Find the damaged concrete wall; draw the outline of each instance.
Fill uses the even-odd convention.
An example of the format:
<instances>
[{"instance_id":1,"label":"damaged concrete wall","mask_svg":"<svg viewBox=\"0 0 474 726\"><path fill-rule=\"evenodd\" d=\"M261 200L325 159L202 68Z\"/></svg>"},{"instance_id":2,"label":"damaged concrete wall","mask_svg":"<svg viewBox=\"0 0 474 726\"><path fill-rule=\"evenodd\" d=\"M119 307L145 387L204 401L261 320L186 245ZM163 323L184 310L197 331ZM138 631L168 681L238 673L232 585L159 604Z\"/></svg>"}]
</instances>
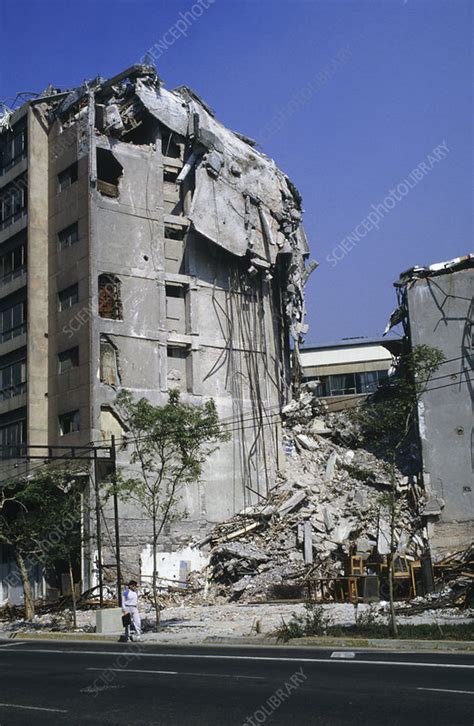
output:
<instances>
[{"instance_id":1,"label":"damaged concrete wall","mask_svg":"<svg viewBox=\"0 0 474 726\"><path fill-rule=\"evenodd\" d=\"M423 458L423 472L425 487L431 498L425 512L430 523L432 549L435 555L464 548L474 541L474 400L472 376L473 356L473 305L474 273L472 259L465 264L448 269L442 274L414 275L407 284L406 291L411 342L413 346L424 344L438 348L444 353L446 361L434 376L420 402L418 414Z\"/></svg>"},{"instance_id":2,"label":"damaged concrete wall","mask_svg":"<svg viewBox=\"0 0 474 726\"><path fill-rule=\"evenodd\" d=\"M309 251L301 223L302 211L300 194L274 162L255 148L255 142L225 128L201 99L185 86L168 92L152 67L136 65L107 82L99 78L63 94L54 89L40 104L50 143L49 180L50 303L49 310L49 435L51 442L78 444L107 439L111 433L120 434L120 421L114 414L114 400L121 385L159 405L166 401L169 388L178 387L187 403L201 403L212 395L222 419L232 422L232 441L222 446L205 468L203 482L187 486L182 498L187 518L164 533L161 551L169 554L174 567L190 558L184 556L189 540L268 493L278 469L281 433L274 415L288 399L290 384L289 335L298 354L300 336L306 331L303 285L313 266L304 266ZM148 525L130 503L121 508L124 558L137 573L147 560ZM67 407L79 411L80 430L59 436L58 419ZM58 355L73 347L78 349L77 369L57 377ZM75 243L58 247L58 236L76 224ZM58 294L75 286L68 309L58 312ZM128 452L121 452L119 464L128 462Z\"/></svg>"}]
</instances>

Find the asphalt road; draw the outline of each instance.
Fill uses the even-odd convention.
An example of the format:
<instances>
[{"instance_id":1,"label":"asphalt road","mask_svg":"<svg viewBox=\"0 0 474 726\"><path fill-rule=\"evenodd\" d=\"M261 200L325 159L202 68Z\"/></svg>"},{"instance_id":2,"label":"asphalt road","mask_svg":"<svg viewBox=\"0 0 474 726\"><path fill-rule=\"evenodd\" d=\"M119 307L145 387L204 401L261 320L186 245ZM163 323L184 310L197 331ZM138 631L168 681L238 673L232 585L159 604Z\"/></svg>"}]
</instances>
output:
<instances>
[{"instance_id":1,"label":"asphalt road","mask_svg":"<svg viewBox=\"0 0 474 726\"><path fill-rule=\"evenodd\" d=\"M457 654L398 653L309 649L245 647L165 647L156 645L18 641L1 641L0 646L0 726L79 724L222 726L269 724L288 726L319 724L327 726L354 725L423 724L449 726L474 724L474 656Z\"/></svg>"}]
</instances>

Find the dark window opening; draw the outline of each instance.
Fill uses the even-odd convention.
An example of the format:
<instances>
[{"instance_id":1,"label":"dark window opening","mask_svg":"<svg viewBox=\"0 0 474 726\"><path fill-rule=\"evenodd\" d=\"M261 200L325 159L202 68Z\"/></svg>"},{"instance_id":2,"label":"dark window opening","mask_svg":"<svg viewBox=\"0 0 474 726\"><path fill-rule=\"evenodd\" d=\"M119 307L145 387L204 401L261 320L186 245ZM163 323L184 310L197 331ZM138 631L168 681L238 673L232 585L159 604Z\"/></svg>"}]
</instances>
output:
<instances>
[{"instance_id":1,"label":"dark window opening","mask_svg":"<svg viewBox=\"0 0 474 726\"><path fill-rule=\"evenodd\" d=\"M123 173L123 168L110 150L97 148L97 189L102 195L114 198L119 197L119 181Z\"/></svg>"},{"instance_id":2,"label":"dark window opening","mask_svg":"<svg viewBox=\"0 0 474 726\"><path fill-rule=\"evenodd\" d=\"M145 145L154 144L158 136L159 122L146 110L144 110L142 115L133 129L122 132L122 138L124 141L132 143L136 145Z\"/></svg>"},{"instance_id":3,"label":"dark window opening","mask_svg":"<svg viewBox=\"0 0 474 726\"><path fill-rule=\"evenodd\" d=\"M0 342L5 342L26 332L26 301L22 300L9 305L0 310Z\"/></svg>"},{"instance_id":4,"label":"dark window opening","mask_svg":"<svg viewBox=\"0 0 474 726\"><path fill-rule=\"evenodd\" d=\"M7 400L21 394L26 392L26 358L22 358L0 368L0 400Z\"/></svg>"},{"instance_id":5,"label":"dark window opening","mask_svg":"<svg viewBox=\"0 0 474 726\"><path fill-rule=\"evenodd\" d=\"M172 239L174 240L183 241L186 232L185 228L179 227L175 227L165 226L164 235L166 239Z\"/></svg>"},{"instance_id":6,"label":"dark window opening","mask_svg":"<svg viewBox=\"0 0 474 726\"><path fill-rule=\"evenodd\" d=\"M77 283L73 285L58 292L58 299L59 313L70 308L79 302L78 285Z\"/></svg>"},{"instance_id":7,"label":"dark window opening","mask_svg":"<svg viewBox=\"0 0 474 726\"><path fill-rule=\"evenodd\" d=\"M181 298L185 298L186 289L184 285L180 284L167 283L165 286L166 297Z\"/></svg>"},{"instance_id":8,"label":"dark window opening","mask_svg":"<svg viewBox=\"0 0 474 726\"><path fill-rule=\"evenodd\" d=\"M172 158L181 158L181 148L180 144L175 141L175 135L171 132L162 127L162 133L161 142L162 152L163 156L166 156Z\"/></svg>"},{"instance_id":9,"label":"dark window opening","mask_svg":"<svg viewBox=\"0 0 474 726\"><path fill-rule=\"evenodd\" d=\"M0 285L5 284L22 275L26 272L26 234L22 233L14 238L2 246L5 251L0 254Z\"/></svg>"},{"instance_id":10,"label":"dark window opening","mask_svg":"<svg viewBox=\"0 0 474 726\"><path fill-rule=\"evenodd\" d=\"M177 178L179 174L180 169L170 168L169 167L164 169L163 176L164 181L169 183L176 184L177 184Z\"/></svg>"},{"instance_id":11,"label":"dark window opening","mask_svg":"<svg viewBox=\"0 0 474 726\"><path fill-rule=\"evenodd\" d=\"M73 183L77 182L78 176L78 166L77 162L75 162L58 174L58 179L59 191L62 191L70 187Z\"/></svg>"},{"instance_id":12,"label":"dark window opening","mask_svg":"<svg viewBox=\"0 0 474 726\"><path fill-rule=\"evenodd\" d=\"M0 135L0 176L4 174L11 168L27 156L27 137L26 120L23 119L14 125L13 129Z\"/></svg>"},{"instance_id":13,"label":"dark window opening","mask_svg":"<svg viewBox=\"0 0 474 726\"><path fill-rule=\"evenodd\" d=\"M98 304L99 316L105 318L118 320L122 320L123 316L123 312L121 298L121 284L119 279L113 275L107 274L103 274L99 276L98 285Z\"/></svg>"},{"instance_id":14,"label":"dark window opening","mask_svg":"<svg viewBox=\"0 0 474 726\"><path fill-rule=\"evenodd\" d=\"M75 432L80 430L80 414L79 410L75 410L61 415L58 417L59 427L60 436Z\"/></svg>"},{"instance_id":15,"label":"dark window opening","mask_svg":"<svg viewBox=\"0 0 474 726\"><path fill-rule=\"evenodd\" d=\"M0 426L0 458L3 459L15 458L25 456L26 452L25 443L26 445L26 420L23 419Z\"/></svg>"},{"instance_id":16,"label":"dark window opening","mask_svg":"<svg viewBox=\"0 0 474 726\"><path fill-rule=\"evenodd\" d=\"M59 353L58 358L58 369L60 374L68 371L79 366L79 347L75 347Z\"/></svg>"},{"instance_id":17,"label":"dark window opening","mask_svg":"<svg viewBox=\"0 0 474 726\"><path fill-rule=\"evenodd\" d=\"M21 175L2 190L0 194L0 229L4 229L20 219L27 211L28 194L27 193L27 180L26 175Z\"/></svg>"},{"instance_id":18,"label":"dark window opening","mask_svg":"<svg viewBox=\"0 0 474 726\"><path fill-rule=\"evenodd\" d=\"M189 353L188 347L184 346L177 346L167 345L167 358L178 359L186 359Z\"/></svg>"},{"instance_id":19,"label":"dark window opening","mask_svg":"<svg viewBox=\"0 0 474 726\"><path fill-rule=\"evenodd\" d=\"M78 231L78 223L76 222L61 230L58 234L59 249L64 249L71 246L78 241L79 236Z\"/></svg>"}]
</instances>

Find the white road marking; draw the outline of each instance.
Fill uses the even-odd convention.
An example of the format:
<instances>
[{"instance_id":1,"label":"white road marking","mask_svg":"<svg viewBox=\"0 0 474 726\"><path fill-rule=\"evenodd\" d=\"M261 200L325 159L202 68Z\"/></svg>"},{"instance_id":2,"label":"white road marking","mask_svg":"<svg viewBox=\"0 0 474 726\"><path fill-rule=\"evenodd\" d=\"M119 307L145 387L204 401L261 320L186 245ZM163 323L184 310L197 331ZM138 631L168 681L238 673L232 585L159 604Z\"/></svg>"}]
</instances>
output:
<instances>
[{"instance_id":1,"label":"white road marking","mask_svg":"<svg viewBox=\"0 0 474 726\"><path fill-rule=\"evenodd\" d=\"M98 668L90 667L86 670L95 671L107 671L123 673L141 673L156 674L171 675L194 676L215 677L213 678L224 677L257 680L266 680L266 677L251 676L247 676L236 674L210 673L181 672L175 671L150 670L142 669L131 669L126 667L122 668Z\"/></svg>"},{"instance_id":2,"label":"white road marking","mask_svg":"<svg viewBox=\"0 0 474 726\"><path fill-rule=\"evenodd\" d=\"M17 647L25 644L25 642L15 642L13 643L2 644L1 643L0 648Z\"/></svg>"},{"instance_id":3,"label":"white road marking","mask_svg":"<svg viewBox=\"0 0 474 726\"><path fill-rule=\"evenodd\" d=\"M450 693L459 694L463 694L474 695L474 691L455 690L449 689L428 688L418 687L417 690L427 691L438 692Z\"/></svg>"},{"instance_id":4,"label":"white road marking","mask_svg":"<svg viewBox=\"0 0 474 726\"><path fill-rule=\"evenodd\" d=\"M344 651L337 651L332 653L330 657L332 658L339 659L350 659L355 658L355 654L354 652Z\"/></svg>"},{"instance_id":5,"label":"white road marking","mask_svg":"<svg viewBox=\"0 0 474 726\"><path fill-rule=\"evenodd\" d=\"M50 712L63 713L68 713L68 710L50 708L38 707L28 706L16 704L6 703L0 703L0 707L16 708L29 710L40 711Z\"/></svg>"},{"instance_id":6,"label":"white road marking","mask_svg":"<svg viewBox=\"0 0 474 726\"><path fill-rule=\"evenodd\" d=\"M50 649L23 649L10 651L10 655L28 653L87 655L118 656L125 656L141 658L173 658L231 660L284 662L297 663L344 663L354 665L377 665L438 668L465 669L474 669L474 664L438 663L406 661L355 660L332 660L328 658L284 657L235 655L213 654L148 653L129 650L122 651L74 650Z\"/></svg>"},{"instance_id":7,"label":"white road marking","mask_svg":"<svg viewBox=\"0 0 474 726\"><path fill-rule=\"evenodd\" d=\"M91 686L87 686L87 687L80 690L81 693L93 693L102 692L106 690L119 689L124 689L126 686L118 685L110 685L106 684L106 685Z\"/></svg>"}]
</instances>

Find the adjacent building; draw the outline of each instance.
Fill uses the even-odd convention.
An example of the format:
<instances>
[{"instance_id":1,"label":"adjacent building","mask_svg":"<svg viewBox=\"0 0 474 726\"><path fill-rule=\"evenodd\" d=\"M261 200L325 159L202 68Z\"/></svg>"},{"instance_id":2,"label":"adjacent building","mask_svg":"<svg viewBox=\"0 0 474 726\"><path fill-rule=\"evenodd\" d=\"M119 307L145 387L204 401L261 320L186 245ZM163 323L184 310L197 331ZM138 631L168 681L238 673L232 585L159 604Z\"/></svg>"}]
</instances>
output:
<instances>
[{"instance_id":1,"label":"adjacent building","mask_svg":"<svg viewBox=\"0 0 474 726\"><path fill-rule=\"evenodd\" d=\"M415 267L403 273L395 284L399 298L399 307L391 317L392 324L403 322L406 338L411 348L422 344L441 349L446 360L428 382L419 402L418 423L422 454L424 487L429 497L423 513L427 519L432 551L435 558L469 546L474 540L474 380L473 375L474 353L473 323L474 303L474 255L470 254L447 262L437 263L427 267Z\"/></svg>"},{"instance_id":2,"label":"adjacent building","mask_svg":"<svg viewBox=\"0 0 474 726\"><path fill-rule=\"evenodd\" d=\"M312 383L318 396L324 399L331 410L339 410L352 407L372 393L385 381L393 364L393 357L398 350L399 344L397 340L384 339L350 338L337 342L301 348L301 374L303 383Z\"/></svg>"},{"instance_id":3,"label":"adjacent building","mask_svg":"<svg viewBox=\"0 0 474 726\"><path fill-rule=\"evenodd\" d=\"M213 456L202 481L184 491L185 519L166 533L162 545L162 570L175 577L181 560L192 560L188 540L267 493L278 467L281 447L278 412L290 392L290 335L296 343L305 328L303 287L310 268L305 267L308 248L301 222L301 196L273 161L255 148L255 142L222 126L206 103L185 86L168 92L152 66L135 66L108 80L97 79L65 93L52 87L15 110L5 111L0 121L0 438L3 478L28 472L27 455L44 452L34 446L80 446L123 438L123 427L113 403L121 386L157 404L165 402L169 388L178 388L191 405L213 397L223 420L231 423L232 441ZM123 549L136 574L149 575L148 526L132 506L121 509ZM94 580L94 554L84 560L83 582L86 586ZM114 529L106 511L104 532Z\"/></svg>"}]
</instances>

